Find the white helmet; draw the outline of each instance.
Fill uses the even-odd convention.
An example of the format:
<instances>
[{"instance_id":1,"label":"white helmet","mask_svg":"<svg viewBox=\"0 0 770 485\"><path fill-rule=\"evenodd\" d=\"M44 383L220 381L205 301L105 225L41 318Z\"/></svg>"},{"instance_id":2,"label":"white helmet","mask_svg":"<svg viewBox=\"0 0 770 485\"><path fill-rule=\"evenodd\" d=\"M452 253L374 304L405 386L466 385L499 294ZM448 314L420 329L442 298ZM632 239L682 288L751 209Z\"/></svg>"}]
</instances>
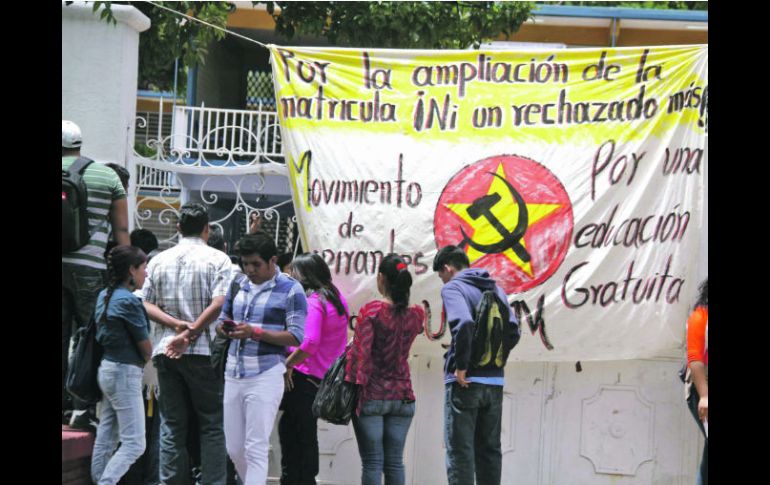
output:
<instances>
[{"instance_id":1,"label":"white helmet","mask_svg":"<svg viewBox=\"0 0 770 485\"><path fill-rule=\"evenodd\" d=\"M82 137L80 128L73 122L66 120L62 120L62 148L80 148L82 144Z\"/></svg>"}]
</instances>

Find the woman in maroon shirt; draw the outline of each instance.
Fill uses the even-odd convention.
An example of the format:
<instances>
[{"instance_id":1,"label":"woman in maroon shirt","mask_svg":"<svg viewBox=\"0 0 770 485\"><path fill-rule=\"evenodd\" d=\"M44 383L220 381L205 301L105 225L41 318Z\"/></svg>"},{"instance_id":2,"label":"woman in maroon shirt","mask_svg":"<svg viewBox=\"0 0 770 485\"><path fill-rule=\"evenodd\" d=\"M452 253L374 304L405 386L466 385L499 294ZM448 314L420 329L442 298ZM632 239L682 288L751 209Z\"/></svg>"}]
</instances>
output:
<instances>
[{"instance_id":1,"label":"woman in maroon shirt","mask_svg":"<svg viewBox=\"0 0 770 485\"><path fill-rule=\"evenodd\" d=\"M401 485L405 483L403 452L407 433L415 411L415 398L412 388L407 358L414 339L423 330L424 310L418 306L407 307L412 278L403 259L395 254L388 254L381 262L377 279L378 289L383 299L370 301L360 309L353 344L347 354L346 380L359 384L359 402L352 420L362 462L362 485L381 485L383 473L387 485Z\"/></svg>"}]
</instances>

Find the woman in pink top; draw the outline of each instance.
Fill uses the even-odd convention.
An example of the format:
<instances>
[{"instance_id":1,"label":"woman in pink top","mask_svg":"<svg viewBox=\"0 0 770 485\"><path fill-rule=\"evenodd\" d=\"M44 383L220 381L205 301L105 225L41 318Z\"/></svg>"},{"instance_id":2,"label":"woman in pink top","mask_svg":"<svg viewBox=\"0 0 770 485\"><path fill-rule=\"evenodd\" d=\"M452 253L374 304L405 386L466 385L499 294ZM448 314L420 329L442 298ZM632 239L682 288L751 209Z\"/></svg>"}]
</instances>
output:
<instances>
[{"instance_id":1,"label":"woman in pink top","mask_svg":"<svg viewBox=\"0 0 770 485\"><path fill-rule=\"evenodd\" d=\"M296 257L292 262L292 274L303 286L307 293L308 311L305 324L304 339L299 347L288 347L291 354L286 361L287 371L285 375L286 388L281 406L284 412L279 422L279 435L282 453L281 464L282 471L280 483L295 485L314 484L319 467L317 420L310 409L321 381L330 365L344 352L347 338L348 309L345 299L332 282L330 270L322 258L316 254L306 253Z\"/></svg>"}]
</instances>

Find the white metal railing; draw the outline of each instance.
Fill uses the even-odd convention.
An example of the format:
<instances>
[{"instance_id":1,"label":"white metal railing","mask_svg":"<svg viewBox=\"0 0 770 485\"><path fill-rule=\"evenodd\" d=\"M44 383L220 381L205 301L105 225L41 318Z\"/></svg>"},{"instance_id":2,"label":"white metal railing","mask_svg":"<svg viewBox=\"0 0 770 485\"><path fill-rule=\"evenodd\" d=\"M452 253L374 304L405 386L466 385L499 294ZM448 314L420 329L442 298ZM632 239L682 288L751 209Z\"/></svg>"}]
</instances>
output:
<instances>
[{"instance_id":1,"label":"white metal railing","mask_svg":"<svg viewBox=\"0 0 770 485\"><path fill-rule=\"evenodd\" d=\"M160 98L158 114L152 117L145 113L137 118L137 133L143 136L146 145L138 155L149 160L174 164L180 166L210 169L258 166L262 169L270 167L280 167L279 172L285 172L285 165L282 151L280 127L276 111L270 106L258 104L255 109L243 110L208 108L202 103L200 107L176 106L170 114L163 111L164 99ZM163 124L167 125L171 115L171 134L166 133ZM156 130L156 137L149 139ZM151 120L154 129L150 129Z\"/></svg>"},{"instance_id":2,"label":"white metal railing","mask_svg":"<svg viewBox=\"0 0 770 485\"><path fill-rule=\"evenodd\" d=\"M153 140L166 138L171 134L172 124L170 115L163 116L163 113L146 111L137 111L136 116L138 120L135 127L134 143L147 145L149 141Z\"/></svg>"},{"instance_id":3,"label":"white metal railing","mask_svg":"<svg viewBox=\"0 0 770 485\"><path fill-rule=\"evenodd\" d=\"M132 175L129 188L129 202L133 210L132 227L149 227L157 231L160 242L166 247L174 244L178 235L173 227L181 204L190 201L197 201L213 209L211 214L218 214L209 223L222 227L243 224L247 227L250 214L256 212L262 216L265 227L275 234L276 244L279 244L279 235L284 235L286 250L297 250L298 241L292 238L296 217L285 215L290 199L267 208L260 202L266 189L268 176L287 177L287 169L282 154L280 131L276 110L258 103L256 109L240 110L178 106L170 113L164 113L163 107L164 101L161 97L158 113L138 113L136 126L139 142L128 162Z\"/></svg>"},{"instance_id":4,"label":"white metal railing","mask_svg":"<svg viewBox=\"0 0 770 485\"><path fill-rule=\"evenodd\" d=\"M141 165L137 165L138 172L137 173L137 184L140 189L162 189L172 187L175 182L173 178L174 176L173 172L161 170L152 167Z\"/></svg>"},{"instance_id":5,"label":"white metal railing","mask_svg":"<svg viewBox=\"0 0 770 485\"><path fill-rule=\"evenodd\" d=\"M276 112L259 104L255 110L242 110L207 108L203 104L199 107L180 106L175 108L171 142L172 152L185 154L178 162L190 165L213 166L239 166L263 163L283 163L280 129Z\"/></svg>"}]
</instances>

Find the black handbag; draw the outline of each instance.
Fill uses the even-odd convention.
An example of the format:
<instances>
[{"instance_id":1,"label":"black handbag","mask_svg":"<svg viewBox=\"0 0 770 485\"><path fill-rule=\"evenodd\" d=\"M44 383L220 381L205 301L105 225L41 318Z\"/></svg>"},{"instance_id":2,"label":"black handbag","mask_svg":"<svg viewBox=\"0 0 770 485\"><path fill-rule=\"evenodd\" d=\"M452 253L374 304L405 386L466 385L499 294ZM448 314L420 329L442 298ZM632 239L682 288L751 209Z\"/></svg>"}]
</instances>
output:
<instances>
[{"instance_id":1,"label":"black handbag","mask_svg":"<svg viewBox=\"0 0 770 485\"><path fill-rule=\"evenodd\" d=\"M92 315L87 325L78 329L75 334L75 345L68 366L65 387L68 393L75 398L88 404L95 404L101 400L102 394L97 381L98 370L104 352L102 346L96 341L96 333L97 323Z\"/></svg>"},{"instance_id":2,"label":"black handbag","mask_svg":"<svg viewBox=\"0 0 770 485\"><path fill-rule=\"evenodd\" d=\"M228 351L231 338L222 336L216 334L215 338L210 341L210 358L212 367L216 370L218 376L223 376L224 374ZM232 313L233 304L235 297L241 288L237 276L230 286L230 307Z\"/></svg>"},{"instance_id":3,"label":"black handbag","mask_svg":"<svg viewBox=\"0 0 770 485\"><path fill-rule=\"evenodd\" d=\"M227 357L227 353L231 339L227 337L223 337L217 334L210 344L211 362L212 367L217 371L217 376L223 376Z\"/></svg>"},{"instance_id":4,"label":"black handbag","mask_svg":"<svg viewBox=\"0 0 770 485\"><path fill-rule=\"evenodd\" d=\"M688 364L687 359L685 359L679 371L678 370L678 375L680 379L683 383L687 383L687 378Z\"/></svg>"},{"instance_id":5,"label":"black handbag","mask_svg":"<svg viewBox=\"0 0 770 485\"><path fill-rule=\"evenodd\" d=\"M346 351L327 369L316 395L312 407L313 415L333 424L346 425L350 422L357 403L359 385L345 381Z\"/></svg>"}]
</instances>

